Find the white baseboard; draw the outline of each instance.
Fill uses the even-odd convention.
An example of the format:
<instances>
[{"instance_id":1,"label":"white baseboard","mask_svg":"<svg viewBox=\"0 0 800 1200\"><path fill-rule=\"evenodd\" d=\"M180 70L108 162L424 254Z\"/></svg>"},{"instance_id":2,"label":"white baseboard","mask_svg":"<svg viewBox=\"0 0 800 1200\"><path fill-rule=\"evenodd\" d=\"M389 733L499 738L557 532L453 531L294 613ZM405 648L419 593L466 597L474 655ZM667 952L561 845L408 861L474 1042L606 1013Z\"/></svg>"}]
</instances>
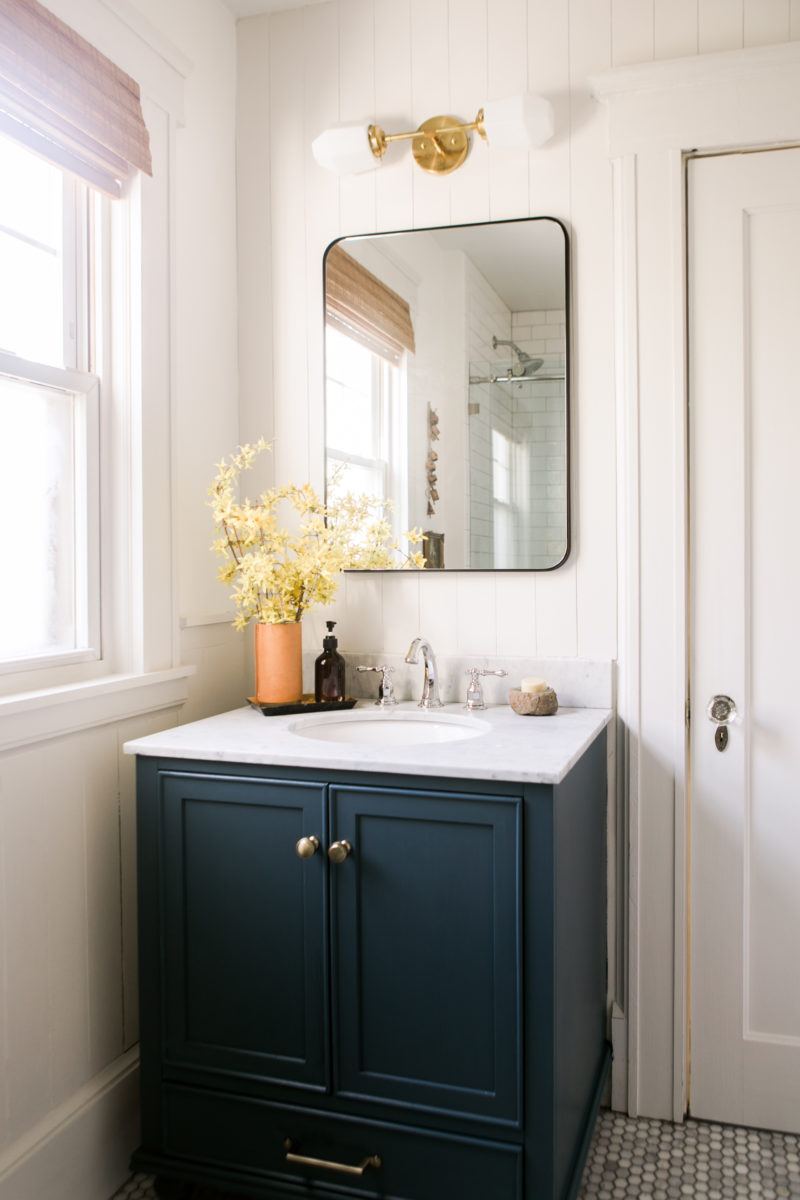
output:
<instances>
[{"instance_id":1,"label":"white baseboard","mask_svg":"<svg viewBox=\"0 0 800 1200\"><path fill-rule=\"evenodd\" d=\"M0 1154L0 1200L108 1200L129 1175L129 1158L139 1139L138 1094L138 1050L134 1048L118 1059Z\"/></svg>"}]
</instances>

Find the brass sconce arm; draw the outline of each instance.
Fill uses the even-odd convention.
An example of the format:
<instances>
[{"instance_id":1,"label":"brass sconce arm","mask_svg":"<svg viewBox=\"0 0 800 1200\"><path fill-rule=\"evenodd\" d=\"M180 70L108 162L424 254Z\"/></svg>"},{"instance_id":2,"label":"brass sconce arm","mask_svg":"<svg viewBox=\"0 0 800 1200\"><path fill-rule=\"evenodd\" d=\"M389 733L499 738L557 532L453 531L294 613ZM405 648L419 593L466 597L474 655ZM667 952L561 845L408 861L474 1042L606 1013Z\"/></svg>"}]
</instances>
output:
<instances>
[{"instance_id":1,"label":"brass sconce arm","mask_svg":"<svg viewBox=\"0 0 800 1200\"><path fill-rule=\"evenodd\" d=\"M485 140L486 136L483 126L483 108L472 123L464 123L452 116L438 116L425 121L417 130L394 133L387 133L379 126L372 124L368 126L368 138L371 151L376 158L382 158L391 143L412 140L412 156L421 168L435 174L447 174L461 166L468 153L471 133L478 132Z\"/></svg>"},{"instance_id":2,"label":"brass sconce arm","mask_svg":"<svg viewBox=\"0 0 800 1200\"><path fill-rule=\"evenodd\" d=\"M391 143L410 141L413 158L424 171L444 176L461 166L468 154L473 132L497 150L525 150L544 144L553 134L554 125L552 104L544 97L526 93L501 100L486 101L473 122L465 122L452 115L440 115L426 120L415 130L390 133L377 124L344 124L322 131L312 143L314 156L320 165L341 175L368 171L377 167Z\"/></svg>"}]
</instances>

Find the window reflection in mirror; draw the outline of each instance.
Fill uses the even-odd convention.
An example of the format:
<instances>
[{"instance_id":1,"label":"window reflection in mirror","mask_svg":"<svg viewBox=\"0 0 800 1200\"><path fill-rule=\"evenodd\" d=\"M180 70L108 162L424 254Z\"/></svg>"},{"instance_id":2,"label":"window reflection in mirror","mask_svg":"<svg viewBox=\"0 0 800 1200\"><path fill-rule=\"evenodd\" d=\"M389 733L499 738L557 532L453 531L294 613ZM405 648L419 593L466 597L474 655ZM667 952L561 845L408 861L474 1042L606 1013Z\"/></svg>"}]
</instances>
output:
<instances>
[{"instance_id":1,"label":"window reflection in mirror","mask_svg":"<svg viewBox=\"0 0 800 1200\"><path fill-rule=\"evenodd\" d=\"M364 493L389 502L395 535L417 525L423 530L427 569L553 569L567 558L569 535L567 242L563 227L554 219L542 218L342 239L327 251L325 265L326 373L325 408L327 488Z\"/></svg>"}]
</instances>

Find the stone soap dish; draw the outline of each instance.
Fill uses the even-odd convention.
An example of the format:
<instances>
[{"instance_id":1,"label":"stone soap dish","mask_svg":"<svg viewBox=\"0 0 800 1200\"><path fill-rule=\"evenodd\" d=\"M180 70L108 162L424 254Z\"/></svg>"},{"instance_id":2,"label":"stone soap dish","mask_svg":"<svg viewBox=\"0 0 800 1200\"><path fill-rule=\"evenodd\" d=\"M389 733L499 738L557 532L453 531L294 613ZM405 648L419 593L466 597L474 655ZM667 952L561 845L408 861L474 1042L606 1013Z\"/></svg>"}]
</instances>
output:
<instances>
[{"instance_id":1,"label":"stone soap dish","mask_svg":"<svg viewBox=\"0 0 800 1200\"><path fill-rule=\"evenodd\" d=\"M544 692L534 693L528 693L516 688L510 689L509 694L509 703L514 712L523 716L547 716L555 714L558 709L558 698L554 689L548 687Z\"/></svg>"}]
</instances>

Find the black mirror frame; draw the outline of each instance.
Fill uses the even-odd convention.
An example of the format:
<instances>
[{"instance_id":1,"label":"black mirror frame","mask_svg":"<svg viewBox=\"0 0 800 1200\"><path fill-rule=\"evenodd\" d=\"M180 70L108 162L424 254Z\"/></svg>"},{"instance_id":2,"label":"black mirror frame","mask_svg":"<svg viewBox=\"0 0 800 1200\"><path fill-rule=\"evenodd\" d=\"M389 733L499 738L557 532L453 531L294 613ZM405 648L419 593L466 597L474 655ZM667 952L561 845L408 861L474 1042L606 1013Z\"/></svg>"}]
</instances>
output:
<instances>
[{"instance_id":1,"label":"black mirror frame","mask_svg":"<svg viewBox=\"0 0 800 1200\"><path fill-rule=\"evenodd\" d=\"M571 411L572 399L571 376L572 355L571 348L571 262L569 229L561 219L551 216L538 216L505 219L493 221L461 223L443 226L430 226L408 229L375 231L363 234L344 234L332 240L324 251L322 262L323 328L325 323L326 268L327 258L332 249L343 242L409 233L439 232L447 229L484 227L495 225L507 225L546 221L557 225L561 230L564 240L565 350L565 444L567 499L566 518L566 545L563 557L550 567L446 567L436 570L435 574L450 573L546 573L560 569L569 559L572 549L572 430ZM375 568L371 569L348 569L348 573L369 575L391 573L397 568ZM323 336L322 391L325 400L326 358L326 340ZM323 441L323 455L326 444L327 406L325 402L322 417ZM404 568L420 575L431 573L425 568ZM324 497L327 504L327 470Z\"/></svg>"}]
</instances>

